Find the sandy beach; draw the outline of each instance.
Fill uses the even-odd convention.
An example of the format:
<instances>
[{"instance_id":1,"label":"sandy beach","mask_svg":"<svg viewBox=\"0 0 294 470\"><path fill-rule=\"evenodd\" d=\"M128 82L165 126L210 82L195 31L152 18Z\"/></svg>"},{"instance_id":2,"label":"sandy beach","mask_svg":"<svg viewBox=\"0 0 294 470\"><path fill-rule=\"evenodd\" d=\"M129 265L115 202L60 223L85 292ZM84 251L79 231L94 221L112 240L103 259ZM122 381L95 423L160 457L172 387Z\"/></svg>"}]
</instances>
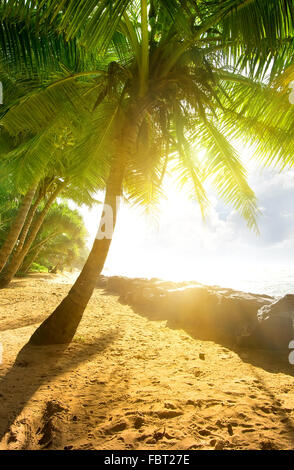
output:
<instances>
[{"instance_id":1,"label":"sandy beach","mask_svg":"<svg viewBox=\"0 0 294 470\"><path fill-rule=\"evenodd\" d=\"M26 347L22 349L40 322L50 314L69 289L71 280L58 276L48 275L34 275L28 278L15 280L9 288L0 291L0 340L3 346L3 360L0 366L0 449L150 449L189 450L212 449L294 449L294 367L288 363L288 357L277 352L243 349L233 350L211 341L201 341L184 331L167 327L165 321L153 321L133 311L131 307L119 303L117 295L111 295L102 289L96 289L73 341L69 346Z\"/></svg>"}]
</instances>

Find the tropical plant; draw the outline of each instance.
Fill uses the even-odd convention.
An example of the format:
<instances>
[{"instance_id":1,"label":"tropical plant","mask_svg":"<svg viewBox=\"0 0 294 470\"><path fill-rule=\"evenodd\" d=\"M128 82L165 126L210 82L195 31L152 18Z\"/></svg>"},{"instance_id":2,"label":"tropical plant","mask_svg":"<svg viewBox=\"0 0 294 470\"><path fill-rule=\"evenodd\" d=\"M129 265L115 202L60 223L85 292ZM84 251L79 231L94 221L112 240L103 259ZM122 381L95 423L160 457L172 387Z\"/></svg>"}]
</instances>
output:
<instances>
[{"instance_id":1,"label":"tropical plant","mask_svg":"<svg viewBox=\"0 0 294 470\"><path fill-rule=\"evenodd\" d=\"M85 258L87 250L85 243L87 233L83 223L82 217L77 210L70 209L68 205L64 203L54 203L51 207L43 222L42 227L24 260L23 266L20 270L21 273L27 273L34 262L41 266L46 267L48 271L52 272L61 271L65 269L71 270L75 268L77 269Z\"/></svg>"},{"instance_id":2,"label":"tropical plant","mask_svg":"<svg viewBox=\"0 0 294 470\"><path fill-rule=\"evenodd\" d=\"M72 150L72 168L79 169L84 157L91 162L99 157L99 165L108 176L105 197L105 212L110 205L116 222L116 198L124 191L131 202L147 203L160 197L162 177L170 160L182 184L192 182L193 191L204 213L207 205L207 197L202 183L204 175L208 176L222 198L236 208L246 220L250 227L256 228L257 205L255 195L246 182L246 172L231 141L242 137L255 144L257 153L262 156L265 150L268 161L276 158L285 164L293 161L293 140L289 133L293 120L293 112L280 91L269 87L267 76L272 80L278 72L291 65L293 46L293 2L289 0L241 0L173 1L86 0L82 2L60 1L36 1L29 5L24 2L7 2L2 12L10 28L12 15L18 14L25 24L43 27L49 24L69 41L76 41L80 48L97 58L97 67L93 70L91 61L87 61L78 72L66 69L58 70L58 76L49 76L46 85L35 89L30 95L17 101L2 118L2 124L10 134L16 136L21 132L25 120L27 132L38 136L38 145L49 131L69 122L77 129L82 129L77 144ZM79 277L67 296L48 319L40 326L30 340L35 344L60 343L69 342L75 332L105 261L112 240L107 238L95 239L91 253ZM204 173L197 158L197 152L200 148L206 151ZM23 58L15 52L8 54L9 63L22 64ZM24 44L23 50L27 58L32 56L32 50ZM282 136L285 143L282 154L280 147Z\"/></svg>"},{"instance_id":3,"label":"tropical plant","mask_svg":"<svg viewBox=\"0 0 294 470\"><path fill-rule=\"evenodd\" d=\"M1 161L0 178L13 177L15 191L23 195L23 204L19 206L18 212L10 223L10 230L5 226L6 237L0 249L0 273L5 266L15 247L12 262L1 281L2 286L7 285L14 274L25 253L33 242L34 234L30 232L30 239L26 240L35 213L42 197L41 192L36 189L46 181L50 173L63 180L66 175L66 192L70 191L77 202L92 204L94 200L92 194L105 185L97 164L91 167L86 159L77 166L70 164L70 152L67 152L75 142L75 134L81 131L77 120L68 120L65 112L64 119L48 121L45 129L41 129L37 122L38 116L35 109L36 126L32 129L28 127L23 119L18 120L17 132L8 133L2 126L0 130L0 155ZM76 40L68 41L52 27L37 26L37 16L31 18L30 25L26 29L23 16L8 4L0 7L3 19L0 25L2 44L0 51L3 61L0 67L0 77L5 96L5 104L0 107L0 116L12 111L15 103L25 101L35 90L43 87L49 74L54 71L54 76L74 68L76 72L89 60L83 50L77 47ZM41 225L45 212L35 225L35 235ZM58 193L57 191L48 203L44 212L48 210ZM29 68L30 75L24 73ZM39 194L34 200L35 192ZM45 112L43 107L41 114Z\"/></svg>"},{"instance_id":4,"label":"tropical plant","mask_svg":"<svg viewBox=\"0 0 294 470\"><path fill-rule=\"evenodd\" d=\"M14 219L21 202L22 196L20 193L16 192L13 183L12 179L7 174L6 177L0 179L0 246L2 246L5 240L7 232L12 220Z\"/></svg>"},{"instance_id":5,"label":"tropical plant","mask_svg":"<svg viewBox=\"0 0 294 470\"><path fill-rule=\"evenodd\" d=\"M44 223L54 201L59 196L66 200L70 199L79 205L84 204L89 207L98 201L90 195L88 189L85 190L88 180L83 178L78 182L74 183L68 179L62 179L59 177L54 176L46 178L39 183L38 192L34 201L31 206L13 252L11 252L10 259L0 276L0 287L6 287L15 275L29 252ZM5 246L7 238L2 245ZM101 189L98 183L97 189Z\"/></svg>"},{"instance_id":6,"label":"tropical plant","mask_svg":"<svg viewBox=\"0 0 294 470\"><path fill-rule=\"evenodd\" d=\"M24 196L21 204L18 211L11 224L10 229L3 244L1 248L0 257L0 271L2 270L6 263L16 243L24 224L35 194L38 185L34 185L28 190Z\"/></svg>"},{"instance_id":7,"label":"tropical plant","mask_svg":"<svg viewBox=\"0 0 294 470\"><path fill-rule=\"evenodd\" d=\"M79 171L75 170L71 162L71 155L70 150L74 144L74 138L72 130L68 127L56 131L56 133L49 132L46 136L46 144L36 145L36 136L26 139L22 138L21 142L12 149L2 153L3 168L5 168L7 174L13 175L16 187L20 188L32 178L39 178L39 184L33 185L34 193L29 193L24 200L27 204L21 206L17 217L13 220L10 230L0 251L0 259L4 259L1 265L2 271L15 246L15 249L8 265L2 273L0 283L1 287L7 286L17 271L36 236L51 205L58 195L75 200L79 204L83 203L89 205L93 204L95 200L92 195L98 190L103 188L105 183L98 165L92 166L85 160L79 167ZM47 198L42 212L31 227L35 213L40 203L43 198ZM33 196L37 192L36 197L33 202Z\"/></svg>"}]
</instances>

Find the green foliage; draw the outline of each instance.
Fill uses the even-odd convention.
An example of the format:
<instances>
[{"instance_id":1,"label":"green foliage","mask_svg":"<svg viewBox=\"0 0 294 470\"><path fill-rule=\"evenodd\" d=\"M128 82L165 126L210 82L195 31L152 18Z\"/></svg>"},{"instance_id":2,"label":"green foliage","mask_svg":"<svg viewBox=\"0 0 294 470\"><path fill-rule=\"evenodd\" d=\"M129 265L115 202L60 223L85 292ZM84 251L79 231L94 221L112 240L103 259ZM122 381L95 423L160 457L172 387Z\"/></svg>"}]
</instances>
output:
<instances>
[{"instance_id":1,"label":"green foliage","mask_svg":"<svg viewBox=\"0 0 294 470\"><path fill-rule=\"evenodd\" d=\"M35 271L40 271L40 265L47 271L58 264L61 271L63 268L71 269L75 267L80 267L87 253L86 243L87 233L81 216L77 210L72 210L66 202L53 204L44 221L42 227L29 252L24 262L24 266L29 265L33 261L39 265L33 266ZM9 175L5 178L3 177L0 183L0 248L4 242L11 223L22 201L22 196L15 188L12 178ZM35 218L42 211L47 199L56 186L56 178L52 177L48 177L40 182L36 196L42 196ZM89 194L84 193L72 184L67 186L63 192L63 200L69 199L80 202L84 204L92 204L94 200Z\"/></svg>"},{"instance_id":2,"label":"green foliage","mask_svg":"<svg viewBox=\"0 0 294 470\"><path fill-rule=\"evenodd\" d=\"M21 194L17 193L15 190L12 179L8 175L8 177L0 179L0 246L1 246L5 238L7 230L17 211L19 205L21 201Z\"/></svg>"},{"instance_id":3,"label":"green foliage","mask_svg":"<svg viewBox=\"0 0 294 470\"><path fill-rule=\"evenodd\" d=\"M35 270L34 266L36 263L44 267L48 272L55 268L61 271L65 269L71 270L80 267L85 258L87 251L85 243L87 237L87 233L83 223L83 219L77 210L70 209L68 205L64 203L55 203L52 206L45 219L41 229L36 238L27 256L24 261L23 266L28 268L32 262L30 270Z\"/></svg>"},{"instance_id":4,"label":"green foliage","mask_svg":"<svg viewBox=\"0 0 294 470\"><path fill-rule=\"evenodd\" d=\"M30 272L46 272L44 273L48 272L48 268L37 263L33 262L30 268Z\"/></svg>"},{"instance_id":5,"label":"green foliage","mask_svg":"<svg viewBox=\"0 0 294 470\"><path fill-rule=\"evenodd\" d=\"M249 226L257 229L256 220L258 209L256 198L246 179L246 171L232 143L240 140L254 146L256 155L264 164L293 165L293 137L294 111L287 99L284 86L277 85L276 76L292 64L294 23L293 2L289 0L235 0L171 1L85 0L79 3L73 0L39 1L28 2L7 0L2 7L2 33L0 39L4 53L2 60L9 65L13 79L6 73L6 80L16 84L17 95L7 105L1 121L3 127L17 143L11 151L2 153L3 162L8 162L18 184L55 173L61 178L66 178L90 200L94 191L104 186L113 159L118 157L122 133L128 120L138 123L134 151L129 151L124 177L124 194L131 203L148 205L156 203L162 194L162 178L168 167L175 172L181 185L189 185L204 214L208 204L203 182L207 179L226 203L231 204L246 220ZM205 159L198 159L198 153L205 151Z\"/></svg>"}]
</instances>

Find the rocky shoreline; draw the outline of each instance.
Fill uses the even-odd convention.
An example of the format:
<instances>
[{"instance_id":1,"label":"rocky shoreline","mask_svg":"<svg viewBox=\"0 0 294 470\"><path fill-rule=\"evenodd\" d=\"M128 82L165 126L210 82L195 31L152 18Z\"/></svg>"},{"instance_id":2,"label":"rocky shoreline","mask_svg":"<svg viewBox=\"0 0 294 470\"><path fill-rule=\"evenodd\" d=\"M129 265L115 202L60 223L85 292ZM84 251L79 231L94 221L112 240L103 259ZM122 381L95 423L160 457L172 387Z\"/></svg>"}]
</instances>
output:
<instances>
[{"instance_id":1,"label":"rocky shoreline","mask_svg":"<svg viewBox=\"0 0 294 470\"><path fill-rule=\"evenodd\" d=\"M164 281L157 279L130 278L118 276L107 277L101 275L96 286L118 295L121 303L127 304L139 313L143 314L154 320L167 320L167 326L184 329L197 338L218 341L234 345L254 348L279 350L289 348L289 342L294 338L294 295L289 294L280 299L269 296L242 292L217 286L205 286L196 282L185 282L179 283Z\"/></svg>"}]
</instances>

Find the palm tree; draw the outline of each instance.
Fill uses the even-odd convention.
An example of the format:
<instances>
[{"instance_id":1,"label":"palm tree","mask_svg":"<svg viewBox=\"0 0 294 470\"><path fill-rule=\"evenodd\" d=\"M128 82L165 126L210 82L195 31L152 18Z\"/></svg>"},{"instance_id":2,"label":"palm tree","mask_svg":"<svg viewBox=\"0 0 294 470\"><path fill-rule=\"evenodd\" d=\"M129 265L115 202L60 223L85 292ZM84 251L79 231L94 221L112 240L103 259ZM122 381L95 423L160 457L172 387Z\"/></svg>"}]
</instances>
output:
<instances>
[{"instance_id":1,"label":"palm tree","mask_svg":"<svg viewBox=\"0 0 294 470\"><path fill-rule=\"evenodd\" d=\"M37 187L37 185L33 185L35 186L30 187L24 196L23 200L15 217L11 225L5 241L1 248L0 255L0 271L4 267L13 249L21 231L24 225L25 221L33 200Z\"/></svg>"},{"instance_id":2,"label":"palm tree","mask_svg":"<svg viewBox=\"0 0 294 470\"><path fill-rule=\"evenodd\" d=\"M6 287L10 282L18 270L22 263L30 248L38 233L49 210L52 204L66 183L63 181L58 181L48 199L45 204L43 209L34 222L29 232L27 237L23 243L21 239L22 246L20 251L17 247L12 259L6 268L1 275L0 282L0 287Z\"/></svg>"},{"instance_id":3,"label":"palm tree","mask_svg":"<svg viewBox=\"0 0 294 470\"><path fill-rule=\"evenodd\" d=\"M74 136L72 130L68 127L54 131L54 125L47 132L43 132L41 140L37 135L22 140L20 144L13 149L6 152L2 151L2 155L5 159L7 174L13 175L14 180L18 182L17 187L20 187L32 177L41 178L39 184L34 187L36 192L38 186L37 196L33 202L33 197L27 202L25 214L21 206L2 247L0 254L5 255L5 261L0 278L0 287L6 287L14 276L22 263L41 227L47 213L57 196L68 197L79 203L90 205L96 201L92 196L97 190L105 188L101 170L96 163L95 168L85 160L75 169L72 163L70 150L74 144ZM46 199L43 209L34 220L34 216L40 203L45 198ZM17 231L15 227L20 218L19 213L23 215L22 224ZM14 237L14 243L9 243L11 239L11 232ZM10 261L4 269L5 264L10 256ZM37 166L35 161L38 154Z\"/></svg>"},{"instance_id":4,"label":"palm tree","mask_svg":"<svg viewBox=\"0 0 294 470\"><path fill-rule=\"evenodd\" d=\"M75 39L71 41L66 41L63 35L54 30L59 23L59 17L53 22L54 26L37 26L37 15L35 11L29 24L25 24L24 18L16 4L14 9L6 2L1 7L2 18L0 26L2 42L0 52L0 56L3 60L0 69L0 78L4 91L5 98L0 110L0 116L4 116L14 105L19 100L26 100L33 90L42 87L49 74L54 72L55 79L59 71L72 69L76 71L90 60L85 51L78 47ZM22 118L18 121L20 125L17 132L13 132L13 138L1 127L0 136L1 174L12 175L16 192L23 194L23 200L10 226L0 250L0 273L3 269L17 244L13 259L3 284L7 285L18 264L17 260L24 249L26 239L36 211L41 199L41 193L37 189L53 166L56 175L60 167L66 166L66 162L62 161L65 145L60 145L60 141L73 134L67 119L52 123L47 122L47 131L40 132L39 126L31 133ZM79 165L77 169L71 168L71 180L80 180L86 176L87 180L81 196L81 183L76 194L80 200L86 197L86 202L91 198L90 194L102 186L101 177L97 170L89 167L89 162L85 161L85 165ZM30 78L24 74L24 68L30 71ZM41 223L41 219L35 226L35 235ZM56 162L56 147L60 154ZM75 121L75 132L79 132ZM33 233L29 237L33 242ZM39 195L34 199L36 191ZM48 208L54 197L46 207ZM26 243L26 250L30 244ZM42 116L47 119L46 113ZM69 141L69 145L74 145Z\"/></svg>"},{"instance_id":5,"label":"palm tree","mask_svg":"<svg viewBox=\"0 0 294 470\"><path fill-rule=\"evenodd\" d=\"M12 253L9 261L0 276L0 287L2 288L7 286L16 274L30 250L52 206L58 195L64 199L70 199L75 202L81 204L85 204L90 207L97 201L90 194L103 188L99 179L95 178L93 182L93 174L90 179L81 175L79 181L68 178L56 177L48 177L41 181L39 185L39 191L37 196L29 211L21 233L16 246ZM96 185L93 187L93 183Z\"/></svg>"},{"instance_id":6,"label":"palm tree","mask_svg":"<svg viewBox=\"0 0 294 470\"><path fill-rule=\"evenodd\" d=\"M53 181L57 178L52 177L47 177L39 182L37 190L35 199L31 205L24 224L14 250L12 250L10 256L11 256L13 252L9 265L10 268L12 263L13 265L14 260L18 259L19 255L22 253L27 237L29 231L31 227L36 213L38 209L40 204L48 194L48 193L56 181ZM54 201L51 199L52 203ZM1 280L1 273L0 278Z\"/></svg>"},{"instance_id":7,"label":"palm tree","mask_svg":"<svg viewBox=\"0 0 294 470\"><path fill-rule=\"evenodd\" d=\"M66 203L54 203L45 218L44 222L40 231L29 251L25 259L21 272L27 272L34 261L48 268L50 271L58 269L72 268L75 265L79 265L81 256L85 253L85 241L87 233L83 223L83 219L77 210L70 209Z\"/></svg>"},{"instance_id":8,"label":"palm tree","mask_svg":"<svg viewBox=\"0 0 294 470\"><path fill-rule=\"evenodd\" d=\"M191 182L197 199L204 213L207 200L202 183L203 173L195 152L200 148L206 149L205 171L223 199L237 208L250 227L256 228L257 203L254 194L246 182L246 172L227 137L243 137L256 144L257 152L261 152L272 141L278 149L281 136L285 137L284 154L284 162L293 152L293 139L289 137L289 129L293 121L293 114L278 91L270 89L265 82L267 73L271 71L271 77L290 64L293 29L293 6L291 0L237 0L193 2L188 0L167 2L159 0L134 2L125 0L93 2L86 0L79 4L70 1L40 2L32 11L26 3L18 2L22 15L28 25L31 18L43 26L58 19L57 31L62 31L68 41L76 40L79 46L100 59L95 71L90 61L78 72L63 70L57 79L53 76L41 90L36 89L29 97L16 103L3 117L2 124L11 134L16 135L23 130L19 115L25 120L27 130L42 137L48 130L48 122L52 125L79 117L85 120L88 129L73 150L79 163L81 155L95 159L98 154L108 170L104 212L111 206L113 211L113 227L116 221L116 199L124 191L132 202L148 202L160 195L160 183L169 160L177 172L182 183ZM87 261L79 277L67 296L48 319L40 326L31 339L33 344L65 343L72 339L105 261L111 242L108 238L96 239ZM278 110L263 108L270 98L281 105ZM13 59L21 63L23 59L14 54ZM10 10L2 14L9 19ZM269 147L268 158L274 157ZM104 218L99 229L103 233ZM248 106L253 97L253 106Z\"/></svg>"}]
</instances>

